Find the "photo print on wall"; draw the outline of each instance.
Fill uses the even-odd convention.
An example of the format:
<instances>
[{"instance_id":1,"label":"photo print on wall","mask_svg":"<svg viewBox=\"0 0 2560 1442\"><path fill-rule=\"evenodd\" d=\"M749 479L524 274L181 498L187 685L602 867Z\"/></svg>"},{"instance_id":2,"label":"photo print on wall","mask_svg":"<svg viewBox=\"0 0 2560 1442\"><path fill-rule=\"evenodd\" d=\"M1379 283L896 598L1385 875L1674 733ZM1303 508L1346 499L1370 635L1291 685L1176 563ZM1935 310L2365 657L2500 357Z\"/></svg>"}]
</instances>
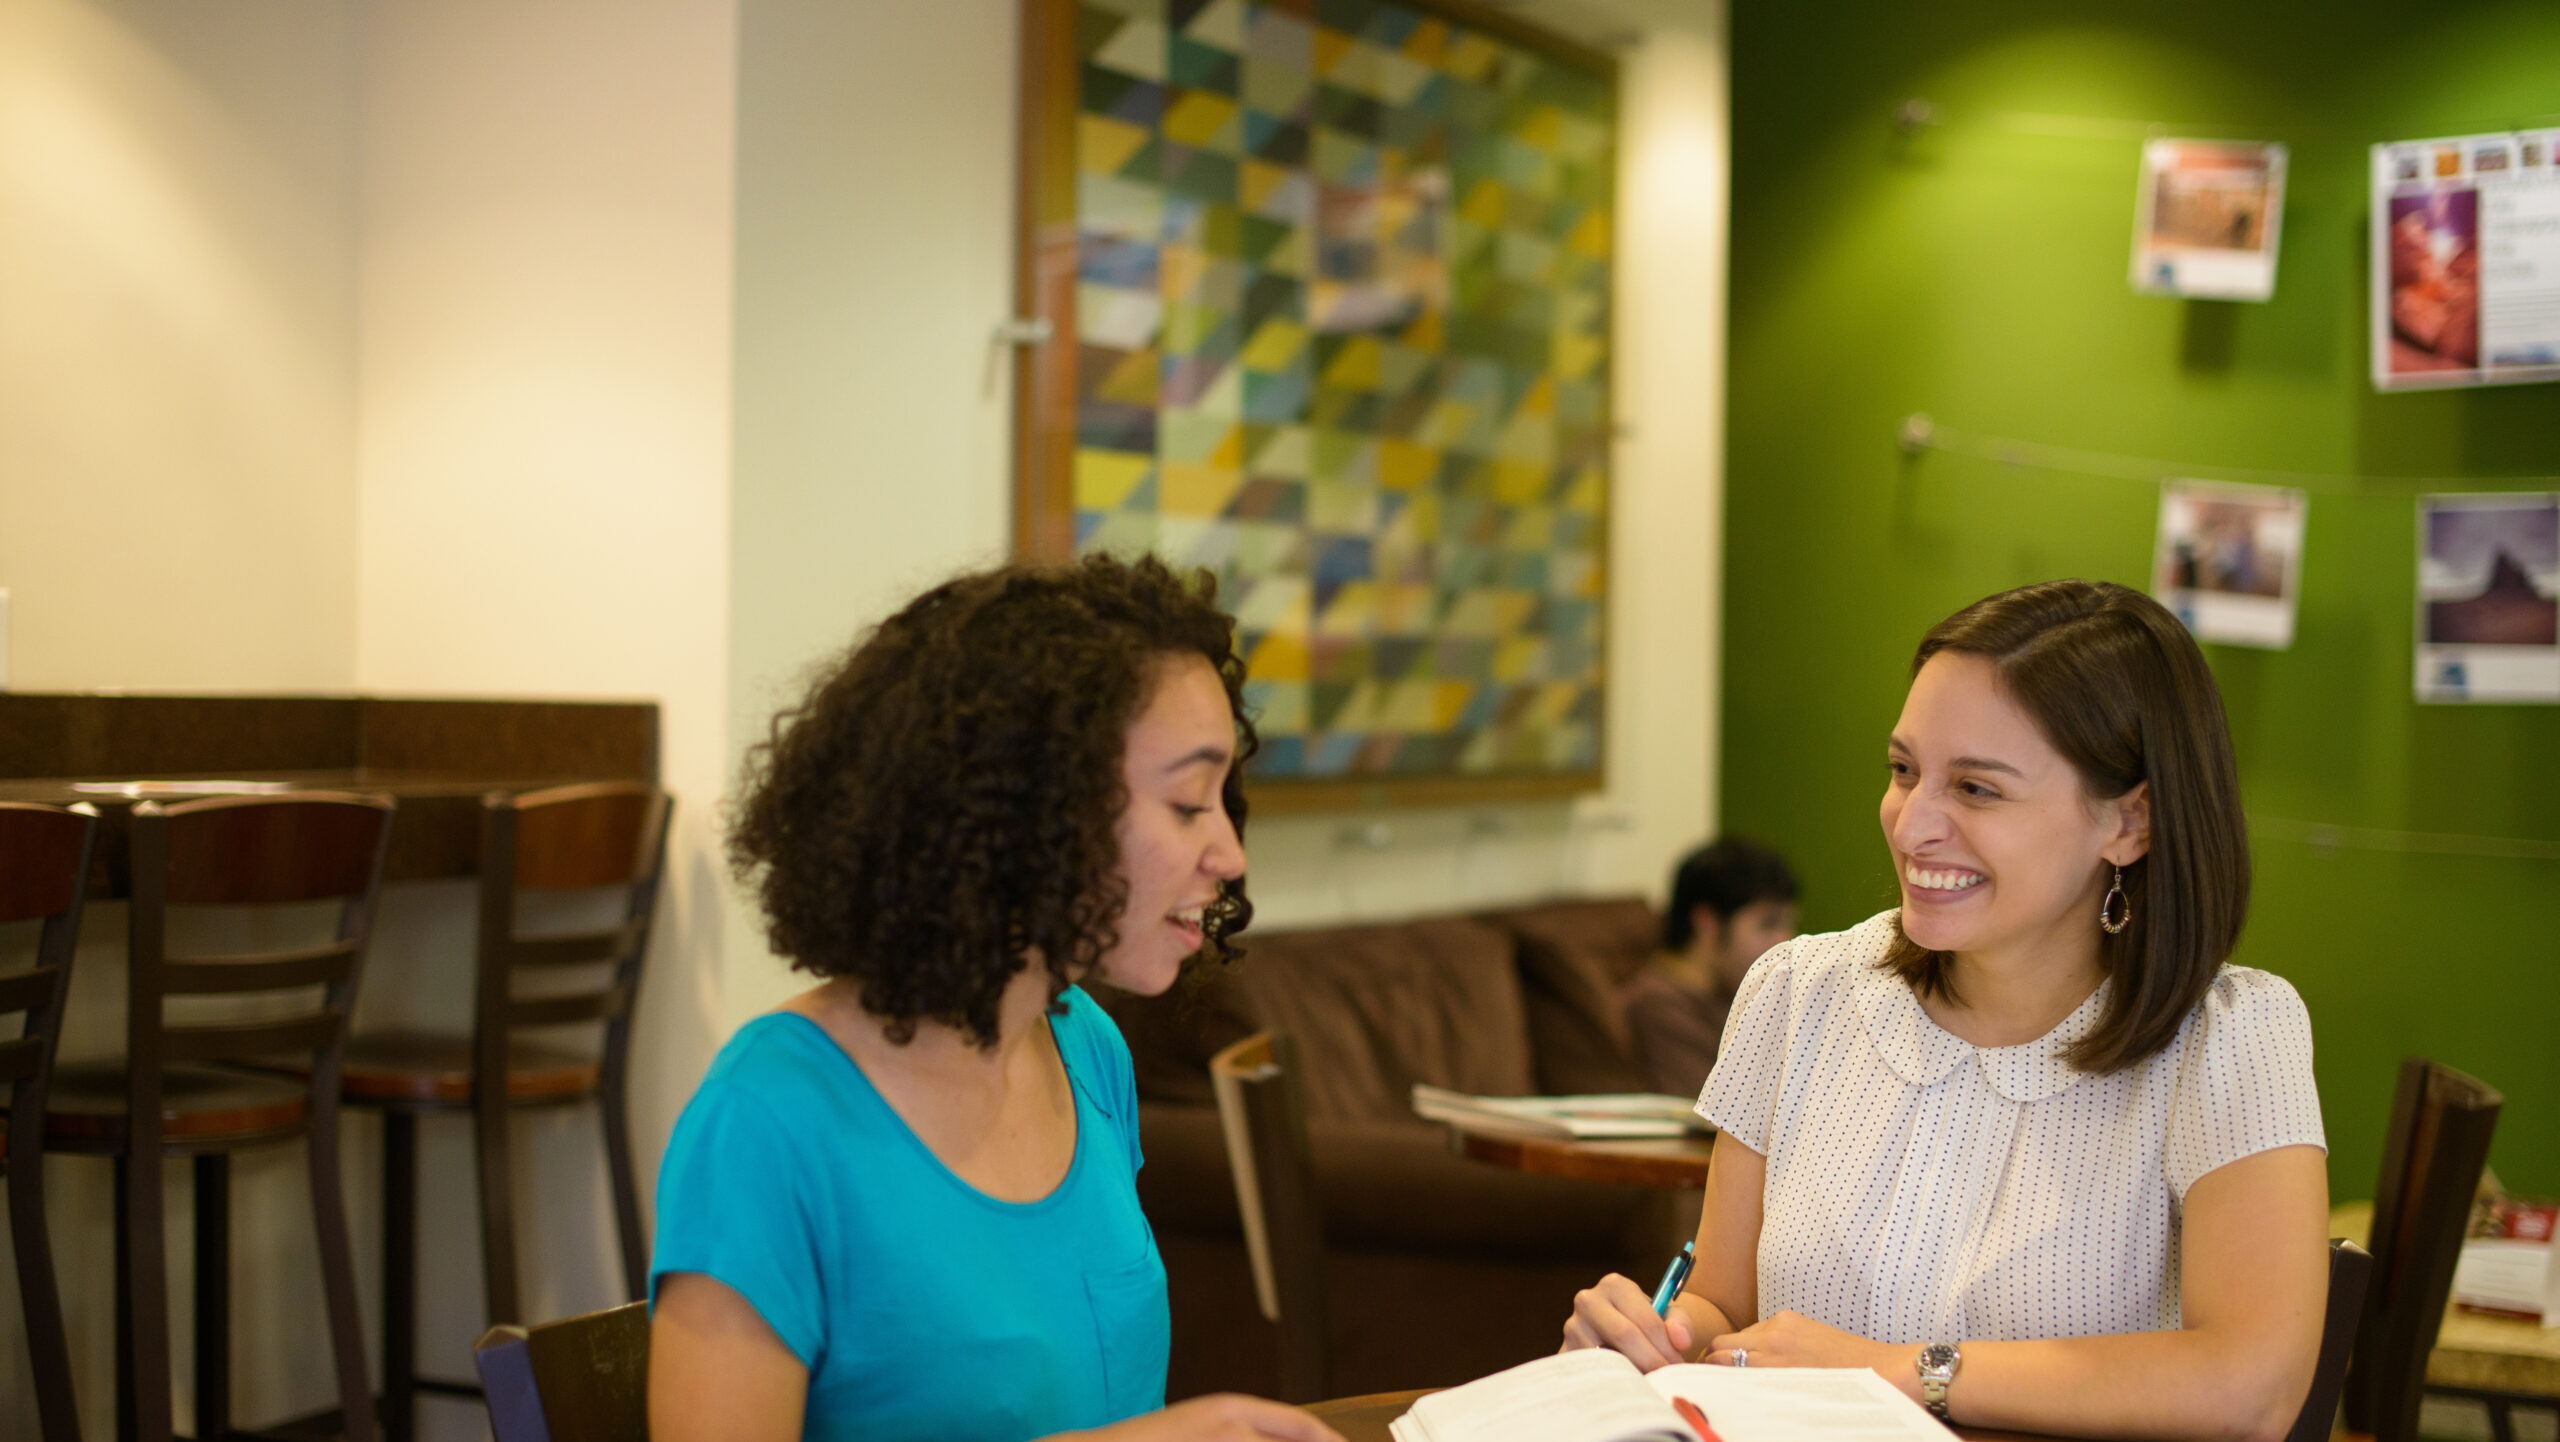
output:
<instances>
[{"instance_id":1,"label":"photo print on wall","mask_svg":"<svg viewBox=\"0 0 2560 1442\"><path fill-rule=\"evenodd\" d=\"M2466 136L2372 146L2372 382L2382 390L2560 380L2560 130Z\"/></svg>"},{"instance_id":2,"label":"photo print on wall","mask_svg":"<svg viewBox=\"0 0 2560 1442\"><path fill-rule=\"evenodd\" d=\"M2301 490L2171 479L2163 483L2155 557L2153 593L2201 640L2272 649L2288 649L2293 642L2308 500Z\"/></svg>"},{"instance_id":3,"label":"photo print on wall","mask_svg":"<svg viewBox=\"0 0 2560 1442\"><path fill-rule=\"evenodd\" d=\"M2158 139L2145 144L2142 154L2132 272L2133 288L2143 293L2206 299L2264 301L2273 297L2288 152L2282 144Z\"/></svg>"},{"instance_id":4,"label":"photo print on wall","mask_svg":"<svg viewBox=\"0 0 2560 1442\"><path fill-rule=\"evenodd\" d=\"M2418 577L2416 611L2416 693L2423 702L2560 702L2560 492L2424 496L2418 503Z\"/></svg>"}]
</instances>

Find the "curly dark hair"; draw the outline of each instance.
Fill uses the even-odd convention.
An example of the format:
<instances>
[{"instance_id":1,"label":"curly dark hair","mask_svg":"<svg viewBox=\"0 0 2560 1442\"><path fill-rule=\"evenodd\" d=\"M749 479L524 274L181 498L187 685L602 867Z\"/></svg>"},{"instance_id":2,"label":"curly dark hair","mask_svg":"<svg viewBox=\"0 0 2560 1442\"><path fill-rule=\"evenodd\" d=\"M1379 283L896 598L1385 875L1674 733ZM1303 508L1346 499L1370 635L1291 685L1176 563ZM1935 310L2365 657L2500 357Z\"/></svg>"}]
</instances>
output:
<instances>
[{"instance_id":1,"label":"curly dark hair","mask_svg":"<svg viewBox=\"0 0 2560 1442\"><path fill-rule=\"evenodd\" d=\"M1129 799L1122 774L1126 737L1166 658L1194 653L1211 663L1226 690L1238 742L1221 797L1240 838L1247 812L1241 772L1259 743L1242 701L1244 666L1209 573L1181 576L1158 560L1093 556L1065 566L1013 565L958 577L927 591L865 636L819 675L803 700L775 716L768 739L752 749L727 846L739 879L758 885L771 945L800 971L858 980L862 1007L887 1020L890 1039L905 1043L922 1019L951 1025L983 1048L996 1043L1000 994L1036 953L1048 968L1051 1006L1110 951L1126 896L1114 828ZM1203 957L1224 962L1252 913L1241 877L1224 883L1205 916Z\"/></svg>"}]
</instances>

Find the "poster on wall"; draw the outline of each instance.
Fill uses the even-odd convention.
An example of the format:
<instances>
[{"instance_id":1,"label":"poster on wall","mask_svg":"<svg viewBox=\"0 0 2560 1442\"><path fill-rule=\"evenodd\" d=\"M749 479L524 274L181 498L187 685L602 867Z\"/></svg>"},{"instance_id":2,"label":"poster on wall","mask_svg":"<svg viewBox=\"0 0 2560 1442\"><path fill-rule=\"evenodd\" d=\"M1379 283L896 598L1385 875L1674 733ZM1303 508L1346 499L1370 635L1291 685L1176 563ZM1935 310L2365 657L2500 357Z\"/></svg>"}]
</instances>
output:
<instances>
[{"instance_id":1,"label":"poster on wall","mask_svg":"<svg viewBox=\"0 0 2560 1442\"><path fill-rule=\"evenodd\" d=\"M2560 492L2421 496L2418 509L2418 577L2416 611L2416 693L2423 702L2560 702Z\"/></svg>"},{"instance_id":2,"label":"poster on wall","mask_svg":"<svg viewBox=\"0 0 2560 1442\"><path fill-rule=\"evenodd\" d=\"M2560 129L2389 143L2372 146L2371 351L2374 385L2383 390L2560 380Z\"/></svg>"},{"instance_id":3,"label":"poster on wall","mask_svg":"<svg viewBox=\"0 0 2560 1442\"><path fill-rule=\"evenodd\" d=\"M2293 639L2308 499L2303 491L2286 488L2171 480L2163 483L2154 573L2154 594L2201 640L2273 649L2288 649Z\"/></svg>"},{"instance_id":4,"label":"poster on wall","mask_svg":"<svg viewBox=\"0 0 2560 1442\"><path fill-rule=\"evenodd\" d=\"M2131 279L2134 289L2142 293L2207 299L2269 301L2274 289L2287 154L2282 144L2157 139L2143 146Z\"/></svg>"}]
</instances>

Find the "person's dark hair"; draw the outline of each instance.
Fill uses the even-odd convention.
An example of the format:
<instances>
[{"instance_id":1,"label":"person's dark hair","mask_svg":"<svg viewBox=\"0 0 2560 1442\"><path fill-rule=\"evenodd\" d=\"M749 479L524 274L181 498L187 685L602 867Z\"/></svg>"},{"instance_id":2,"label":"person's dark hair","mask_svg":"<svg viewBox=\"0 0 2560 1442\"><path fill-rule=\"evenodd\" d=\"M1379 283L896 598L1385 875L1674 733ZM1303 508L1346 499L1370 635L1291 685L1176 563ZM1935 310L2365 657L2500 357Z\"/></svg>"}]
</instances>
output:
<instances>
[{"instance_id":1,"label":"person's dark hair","mask_svg":"<svg viewBox=\"0 0 2560 1442\"><path fill-rule=\"evenodd\" d=\"M2138 1063L2167 1047L2240 939L2252 872L2231 740L2217 684L2187 628L2155 600L2121 585L2061 579L2019 588L1975 602L1931 629L1915 653L1914 676L1934 656L1950 650L1991 660L2001 688L2077 771L2089 799L2113 799L2149 782L2150 831L2148 853L2121 873L2131 919L2120 933L2098 932L2100 965L2114 983L2098 1025L2064 1054L2081 1071L2109 1073ZM1945 955L1922 949L1901 932L1897 915L1894 941L1882 964L1922 993L1952 996Z\"/></svg>"},{"instance_id":2,"label":"person's dark hair","mask_svg":"<svg viewBox=\"0 0 2560 1442\"><path fill-rule=\"evenodd\" d=\"M1695 937L1694 910L1703 904L1727 922L1742 909L1761 901L1793 902L1798 896L1798 880L1783 858L1771 849L1740 837L1726 836L1690 852L1675 869L1662 927L1662 948L1669 953L1684 953Z\"/></svg>"},{"instance_id":3,"label":"person's dark hair","mask_svg":"<svg viewBox=\"0 0 2560 1442\"><path fill-rule=\"evenodd\" d=\"M1127 733L1168 658L1197 654L1216 669L1235 719L1237 749L1221 797L1240 837L1247 813L1241 774L1258 741L1242 702L1243 665L1208 572L1184 578L1157 560L1093 556L1067 566L1010 566L959 577L927 591L858 641L819 675L803 700L775 716L768 739L751 750L728 844L733 869L758 887L772 947L801 971L858 981L861 1001L903 1043L925 1019L952 1025L983 1047L996 1042L999 996L1036 951L1048 968L1051 1004L1111 949L1126 894L1114 828L1128 801L1122 770ZM1242 878L1223 883L1204 918L1205 955L1223 961L1252 915Z\"/></svg>"}]
</instances>

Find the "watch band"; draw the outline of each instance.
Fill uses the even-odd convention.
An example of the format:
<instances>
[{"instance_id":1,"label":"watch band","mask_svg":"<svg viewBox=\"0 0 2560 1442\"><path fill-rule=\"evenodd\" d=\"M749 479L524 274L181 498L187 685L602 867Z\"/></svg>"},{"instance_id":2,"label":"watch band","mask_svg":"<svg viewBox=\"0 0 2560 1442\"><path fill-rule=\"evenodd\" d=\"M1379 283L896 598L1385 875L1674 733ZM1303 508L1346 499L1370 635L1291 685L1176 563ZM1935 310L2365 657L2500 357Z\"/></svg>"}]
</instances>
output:
<instances>
[{"instance_id":1,"label":"watch band","mask_svg":"<svg viewBox=\"0 0 2560 1442\"><path fill-rule=\"evenodd\" d=\"M1919 1351L1916 1363L1924 1405L1941 1422L1951 1421L1947 1399L1948 1387L1961 1363L1960 1351L1954 1344L1932 1342Z\"/></svg>"}]
</instances>

